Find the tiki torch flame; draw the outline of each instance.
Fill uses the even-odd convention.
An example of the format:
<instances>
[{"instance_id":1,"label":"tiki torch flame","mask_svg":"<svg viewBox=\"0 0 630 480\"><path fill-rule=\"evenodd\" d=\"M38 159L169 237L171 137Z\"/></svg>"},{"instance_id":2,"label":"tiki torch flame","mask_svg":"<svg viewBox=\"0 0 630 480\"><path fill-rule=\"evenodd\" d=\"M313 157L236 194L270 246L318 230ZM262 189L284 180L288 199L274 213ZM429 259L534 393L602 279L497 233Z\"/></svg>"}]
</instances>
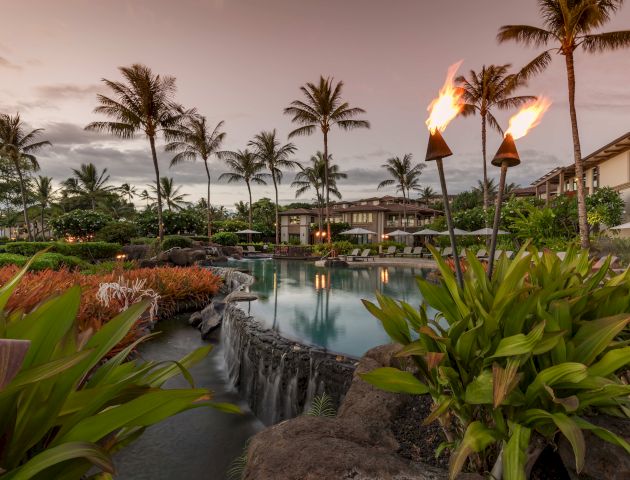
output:
<instances>
[{"instance_id":1,"label":"tiki torch flame","mask_svg":"<svg viewBox=\"0 0 630 480\"><path fill-rule=\"evenodd\" d=\"M464 90L454 85L455 74L463 61L454 64L449 67L446 79L444 84L440 90L439 96L432 101L427 109L430 113L429 118L425 121L430 132L433 133L438 130L442 132L450 122L459 114L463 107L463 105L460 101Z\"/></svg>"},{"instance_id":2,"label":"tiki torch flame","mask_svg":"<svg viewBox=\"0 0 630 480\"><path fill-rule=\"evenodd\" d=\"M536 100L526 105L516 114L509 119L509 127L505 134L506 136L511 135L515 140L524 136L541 122L542 117L551 105L551 100L541 96Z\"/></svg>"}]
</instances>

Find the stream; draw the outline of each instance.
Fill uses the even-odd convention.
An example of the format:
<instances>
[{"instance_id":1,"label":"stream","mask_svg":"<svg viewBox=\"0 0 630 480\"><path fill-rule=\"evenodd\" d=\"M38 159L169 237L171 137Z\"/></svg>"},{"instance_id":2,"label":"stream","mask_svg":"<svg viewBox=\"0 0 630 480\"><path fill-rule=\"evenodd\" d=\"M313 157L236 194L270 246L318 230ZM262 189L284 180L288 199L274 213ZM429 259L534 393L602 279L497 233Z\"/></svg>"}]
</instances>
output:
<instances>
[{"instance_id":1,"label":"stream","mask_svg":"<svg viewBox=\"0 0 630 480\"><path fill-rule=\"evenodd\" d=\"M265 426L252 414L246 402L242 400L229 381L225 365L222 347L218 332L212 341L215 345L209 356L190 370L197 387L205 387L214 392L214 400L220 402L230 402L238 405L244 413L240 415L231 415L208 408L195 409L180 414L147 429L139 439L115 455L114 459L117 472L115 479L120 480L201 479L224 480L233 459L241 455L248 439ZM160 321L156 329L164 333L140 346L139 354L147 360L157 360L178 359L194 349L207 344L201 338L198 330L189 326L186 315ZM167 383L166 388L185 387L189 384L179 375Z\"/></svg>"}]
</instances>

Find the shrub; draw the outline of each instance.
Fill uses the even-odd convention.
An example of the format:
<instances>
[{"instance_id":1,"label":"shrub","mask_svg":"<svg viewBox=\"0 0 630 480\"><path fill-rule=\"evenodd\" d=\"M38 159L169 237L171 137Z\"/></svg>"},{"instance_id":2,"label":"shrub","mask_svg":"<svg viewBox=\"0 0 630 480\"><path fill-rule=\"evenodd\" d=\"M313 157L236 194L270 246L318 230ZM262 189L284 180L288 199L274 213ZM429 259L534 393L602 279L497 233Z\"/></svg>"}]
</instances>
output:
<instances>
[{"instance_id":1,"label":"shrub","mask_svg":"<svg viewBox=\"0 0 630 480\"><path fill-rule=\"evenodd\" d=\"M106 261L94 264L85 264L81 269L81 273L85 275L101 275L116 272L120 274L137 267L137 263L134 261Z\"/></svg>"},{"instance_id":2,"label":"shrub","mask_svg":"<svg viewBox=\"0 0 630 480\"><path fill-rule=\"evenodd\" d=\"M91 261L109 259L114 258L116 254L120 252L120 245L112 243L100 242L66 243L67 242L15 242L6 245L6 252L30 257L45 249L49 249L50 253L58 253L69 256L75 256L83 260Z\"/></svg>"},{"instance_id":3,"label":"shrub","mask_svg":"<svg viewBox=\"0 0 630 480\"><path fill-rule=\"evenodd\" d=\"M138 233L138 230L136 226L133 222L125 221L117 221L109 223L100 230L97 234L97 238L102 241L124 245L129 244L132 238L136 237Z\"/></svg>"},{"instance_id":4,"label":"shrub","mask_svg":"<svg viewBox=\"0 0 630 480\"><path fill-rule=\"evenodd\" d=\"M85 239L92 238L96 232L100 230L113 220L110 217L98 211L85 210L77 209L55 218L50 221L51 226L57 235L65 237L75 237L79 239Z\"/></svg>"},{"instance_id":5,"label":"shrub","mask_svg":"<svg viewBox=\"0 0 630 480\"><path fill-rule=\"evenodd\" d=\"M135 245L154 245L156 241L156 237L135 237L130 240L130 244Z\"/></svg>"},{"instance_id":6,"label":"shrub","mask_svg":"<svg viewBox=\"0 0 630 480\"><path fill-rule=\"evenodd\" d=\"M9 367L2 371L2 401L0 405L0 437L11 440L0 444L3 477L12 478L82 478L91 469L113 473L114 465L110 455L135 439L149 426L188 409L205 406L238 412L236 407L209 402L211 391L194 387L187 369L207 356L212 346L201 347L176 362L147 362L127 359L134 345L151 337L147 334L131 346L108 359L108 355L145 313L147 302L139 302L120 312L97 333L86 332L77 342L77 314L81 303L81 290L77 285L49 299L28 313L7 309L7 301L23 275L23 270L0 289L0 319L11 317L11 322L0 328L0 346ZM165 381L181 373L190 381L190 388L162 389Z\"/></svg>"},{"instance_id":7,"label":"shrub","mask_svg":"<svg viewBox=\"0 0 630 480\"><path fill-rule=\"evenodd\" d=\"M39 255L34 259L30 266L31 270L44 270L48 269L53 270L58 270L62 268L66 268L70 269L81 268L85 266L85 262L78 257L62 255L63 254L46 252ZM21 255L6 253L4 253L0 255L0 267L10 265L14 265L20 267L25 265L29 258Z\"/></svg>"},{"instance_id":8,"label":"shrub","mask_svg":"<svg viewBox=\"0 0 630 480\"><path fill-rule=\"evenodd\" d=\"M493 478L524 479L526 462L535 459L535 449L529 450L532 434L550 444L560 434L566 436L573 449L578 473L584 464L584 440L582 430L586 430L630 452L630 445L620 437L587 421L584 414L598 411L621 417L628 417L630 386L622 382L616 372L626 370L630 364L630 348L628 342L630 270L616 276L609 276L609 261L598 271L593 271L587 252L568 251L564 261L549 251L539 258L537 250L523 248L513 262L501 256L492 280L488 279L483 266L472 254L468 255L463 289L458 285L452 271L439 256L435 255L441 277L438 286L422 279L417 282L425 302L419 312L409 305L377 294L378 305L364 300L367 309L378 318L391 338L404 346L398 357L410 357L417 367L418 374L394 368L380 368L361 376L369 383L389 391L413 394L431 394L435 405L427 421L439 419L451 447L450 477L455 478L469 459L469 466L480 473L492 472ZM441 312L431 318L431 311Z\"/></svg>"},{"instance_id":9,"label":"shrub","mask_svg":"<svg viewBox=\"0 0 630 480\"><path fill-rule=\"evenodd\" d=\"M622 222L625 205L623 200L618 192L609 187L598 188L593 194L586 196L587 215L589 224L598 228L602 224L608 227L616 226Z\"/></svg>"},{"instance_id":10,"label":"shrub","mask_svg":"<svg viewBox=\"0 0 630 480\"><path fill-rule=\"evenodd\" d=\"M212 242L222 245L227 246L234 246L238 244L239 238L237 234L230 232L218 232L212 236Z\"/></svg>"},{"instance_id":11,"label":"shrub","mask_svg":"<svg viewBox=\"0 0 630 480\"><path fill-rule=\"evenodd\" d=\"M188 209L178 211L163 211L164 235L194 234L203 235L207 230L206 217L206 213L198 210ZM138 228L138 233L142 236L151 236L156 237L158 234L158 229L157 212L150 210L145 210L137 215L134 220Z\"/></svg>"},{"instance_id":12,"label":"shrub","mask_svg":"<svg viewBox=\"0 0 630 480\"><path fill-rule=\"evenodd\" d=\"M189 237L178 236L174 235L165 237L160 248L164 251L177 247L182 248L187 248L191 247L193 243Z\"/></svg>"},{"instance_id":13,"label":"shrub","mask_svg":"<svg viewBox=\"0 0 630 480\"><path fill-rule=\"evenodd\" d=\"M2 253L0 256L0 268L9 265L15 265L20 267L26 264L28 258L22 255L11 253Z\"/></svg>"}]
</instances>

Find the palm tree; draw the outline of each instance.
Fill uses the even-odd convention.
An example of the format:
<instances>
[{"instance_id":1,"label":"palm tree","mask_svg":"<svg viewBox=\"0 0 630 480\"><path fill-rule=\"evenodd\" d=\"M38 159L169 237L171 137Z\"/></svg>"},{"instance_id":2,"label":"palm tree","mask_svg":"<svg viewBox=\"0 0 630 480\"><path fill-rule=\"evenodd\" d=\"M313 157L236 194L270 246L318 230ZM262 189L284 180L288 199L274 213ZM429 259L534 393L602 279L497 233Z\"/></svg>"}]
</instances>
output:
<instances>
[{"instance_id":1,"label":"palm tree","mask_svg":"<svg viewBox=\"0 0 630 480\"><path fill-rule=\"evenodd\" d=\"M204 116L196 114L189 114L178 128L173 131L173 141L167 144L166 149L167 152L177 152L171 161L170 166L172 167L186 161L195 161L198 157L203 160L207 178L207 223L208 237L212 236L212 214L210 197L211 191L211 176L208 161L213 154L217 153L223 140L225 139L226 133L220 131L223 126L224 122L220 121L211 132Z\"/></svg>"},{"instance_id":2,"label":"palm tree","mask_svg":"<svg viewBox=\"0 0 630 480\"><path fill-rule=\"evenodd\" d=\"M153 200L156 200L161 197L166 204L169 213L173 210L182 210L187 203L183 198L189 195L187 194L180 193L180 187L175 185L172 177L161 177L160 179L159 190L155 184L149 185L150 190L155 194L155 197L149 197Z\"/></svg>"},{"instance_id":3,"label":"palm tree","mask_svg":"<svg viewBox=\"0 0 630 480\"><path fill-rule=\"evenodd\" d=\"M122 196L127 198L128 203L132 203L133 198L137 195L137 189L133 186L128 183L123 183L118 189L118 190Z\"/></svg>"},{"instance_id":4,"label":"palm tree","mask_svg":"<svg viewBox=\"0 0 630 480\"><path fill-rule=\"evenodd\" d=\"M410 196L411 190L420 190L419 178L425 166L424 164L412 165L412 154L408 153L401 157L393 157L388 159L382 166L392 178L384 180L377 185L377 190L392 185L396 185L398 191L402 192L403 198L403 215L405 220L403 228L406 232L407 222L407 200Z\"/></svg>"},{"instance_id":5,"label":"palm tree","mask_svg":"<svg viewBox=\"0 0 630 480\"><path fill-rule=\"evenodd\" d=\"M148 209L150 199L151 199L149 192L145 189L140 193L139 198L144 201L145 201L145 205Z\"/></svg>"},{"instance_id":6,"label":"palm tree","mask_svg":"<svg viewBox=\"0 0 630 480\"><path fill-rule=\"evenodd\" d=\"M292 122L302 126L290 132L289 138L296 136L311 135L318 129L322 132L324 144L323 156L327 163L329 159L328 137L331 127L336 126L343 130L350 130L358 128L370 128L369 121L355 119L359 115L366 112L362 108L352 107L343 100L341 95L344 83L340 81L335 84L333 78L320 76L318 83L308 83L300 88L306 100L293 100L289 107L285 108L284 113L293 116ZM329 170L325 169L326 178L324 179L327 229L328 243L332 242L330 223L328 178L327 177Z\"/></svg>"},{"instance_id":7,"label":"palm tree","mask_svg":"<svg viewBox=\"0 0 630 480\"><path fill-rule=\"evenodd\" d=\"M84 199L89 201L92 210L96 209L97 201L101 200L110 192L115 189L107 184L110 177L107 173L107 168L104 168L102 172L99 172L96 166L91 163L81 165L79 169L72 169L73 173L72 177L63 182L63 185L70 194L76 195Z\"/></svg>"},{"instance_id":8,"label":"palm tree","mask_svg":"<svg viewBox=\"0 0 630 480\"><path fill-rule=\"evenodd\" d=\"M481 129L483 172L483 181L488 183L487 166L487 124L502 134L503 131L493 114L493 109L505 110L518 107L526 102L537 99L533 96L513 96L514 92L519 88L526 85L528 76L535 70L535 65L529 65L519 72L510 74L511 64L483 66L479 72L471 70L468 77L460 76L455 81L463 90L462 98L464 105L461 114L467 116L479 114L481 118ZM483 203L484 211L488 209L490 199L488 190L483 188Z\"/></svg>"},{"instance_id":9,"label":"palm tree","mask_svg":"<svg viewBox=\"0 0 630 480\"><path fill-rule=\"evenodd\" d=\"M489 199L489 200L493 200L496 196L498 192L498 186L494 178L491 178L486 181L482 179L477 181L477 186L472 188L472 190L480 195L487 194Z\"/></svg>"},{"instance_id":10,"label":"palm tree","mask_svg":"<svg viewBox=\"0 0 630 480\"><path fill-rule=\"evenodd\" d=\"M176 89L176 79L171 76L162 76L153 73L151 69L141 64L135 64L129 67L120 67L119 69L124 79L122 82L103 79L104 83L113 91L114 99L101 94L97 95L99 105L94 109L94 113L101 113L113 119L112 121L92 122L87 126L85 130L103 131L125 139L133 138L140 132L144 133L149 141L155 176L156 184L160 182L160 174L155 142L161 132L168 140L170 134L177 126L185 115L181 107L175 103L173 99ZM157 194L158 228L159 241L163 241L164 227L162 219L162 204L161 193L158 188Z\"/></svg>"},{"instance_id":11,"label":"palm tree","mask_svg":"<svg viewBox=\"0 0 630 480\"><path fill-rule=\"evenodd\" d=\"M313 189L315 192L318 211L318 228L321 233L322 229L322 221L326 195L325 192L326 167L328 166L328 192L341 200L342 196L337 187L336 180L347 178L347 174L340 171L338 165L332 164L332 156L329 156L328 162L325 161L323 153L318 151L315 155L310 158L311 165L307 167L301 166L301 171L297 173L290 187L296 188L296 198Z\"/></svg>"},{"instance_id":12,"label":"palm tree","mask_svg":"<svg viewBox=\"0 0 630 480\"><path fill-rule=\"evenodd\" d=\"M267 184L265 179L272 176L268 173L261 172L265 169L265 163L252 151L246 149L244 150L220 152L219 156L225 161L230 171L221 174L218 180L225 180L229 183L237 183L244 182L247 186L249 198L248 219L249 229L252 230L252 197L251 184L265 185ZM251 242L251 233L249 236Z\"/></svg>"},{"instance_id":13,"label":"palm tree","mask_svg":"<svg viewBox=\"0 0 630 480\"><path fill-rule=\"evenodd\" d=\"M281 182L283 173L281 169L292 169L298 167L299 163L289 158L294 154L296 150L295 144L289 143L282 145L277 138L275 129L272 131L258 133L247 145L252 147L257 158L266 165L273 182L275 193L275 236L276 244L280 243L279 205L278 202L278 186Z\"/></svg>"},{"instance_id":14,"label":"palm tree","mask_svg":"<svg viewBox=\"0 0 630 480\"><path fill-rule=\"evenodd\" d=\"M5 157L10 161L18 176L22 201L24 222L28 233L29 240L34 240L29 220L27 209L27 193L25 175L25 170L31 169L35 171L39 170L39 164L34 154L45 146L51 146L50 141L36 141L43 131L43 129L36 129L29 132L26 126L21 120L19 114L12 116L5 114L0 114L0 157Z\"/></svg>"},{"instance_id":15,"label":"palm tree","mask_svg":"<svg viewBox=\"0 0 630 480\"><path fill-rule=\"evenodd\" d=\"M579 48L588 53L595 53L614 50L630 46L630 30L601 33L594 32L612 19L613 15L623 6L623 0L538 0L540 14L543 22L543 27L524 25L507 25L500 28L497 38L499 42L516 41L528 46L540 47L554 44L554 46L540 54L535 60L542 70L551 62L551 51L564 56L567 75L570 119L572 132L575 168L576 172L579 226L582 248L588 248L590 244L586 209L582 159L575 100L576 87L575 82L574 54Z\"/></svg>"},{"instance_id":16,"label":"palm tree","mask_svg":"<svg viewBox=\"0 0 630 480\"><path fill-rule=\"evenodd\" d=\"M44 230L45 218L44 216L46 208L50 206L54 200L55 196L55 190L53 186L51 177L43 176L39 175L35 180L34 196L40 208L41 238L45 240Z\"/></svg>"},{"instance_id":17,"label":"palm tree","mask_svg":"<svg viewBox=\"0 0 630 480\"><path fill-rule=\"evenodd\" d=\"M428 186L423 188L420 191L420 195L419 197L422 202L428 206L433 199L438 195L436 191L432 188L432 187Z\"/></svg>"}]
</instances>

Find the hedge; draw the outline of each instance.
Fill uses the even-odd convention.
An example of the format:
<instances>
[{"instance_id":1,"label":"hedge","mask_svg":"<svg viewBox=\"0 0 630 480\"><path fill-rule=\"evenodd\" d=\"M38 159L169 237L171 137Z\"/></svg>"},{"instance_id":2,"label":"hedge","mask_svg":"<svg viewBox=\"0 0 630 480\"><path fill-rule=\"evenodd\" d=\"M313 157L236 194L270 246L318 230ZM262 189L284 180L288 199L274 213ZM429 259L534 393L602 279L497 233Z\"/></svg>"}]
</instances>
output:
<instances>
[{"instance_id":1,"label":"hedge","mask_svg":"<svg viewBox=\"0 0 630 480\"><path fill-rule=\"evenodd\" d=\"M121 246L115 243L99 242L71 243L57 242L16 242L5 245L5 252L30 257L43 250L49 248L48 252L53 253L57 253L68 256L74 256L87 261L105 260L114 258L121 250Z\"/></svg>"},{"instance_id":2,"label":"hedge","mask_svg":"<svg viewBox=\"0 0 630 480\"><path fill-rule=\"evenodd\" d=\"M85 267L87 263L77 257L64 255L57 253L53 253L47 252L39 255L31 264L30 270L36 271L47 270L58 270L62 268L72 269ZM21 267L25 265L29 259L29 257L21 255L9 253L0 253L0 267L10 265L14 265Z\"/></svg>"},{"instance_id":3,"label":"hedge","mask_svg":"<svg viewBox=\"0 0 630 480\"><path fill-rule=\"evenodd\" d=\"M184 248L188 248L192 247L193 241L188 237L174 235L165 237L162 243L161 247L163 251L165 251L175 247Z\"/></svg>"}]
</instances>

